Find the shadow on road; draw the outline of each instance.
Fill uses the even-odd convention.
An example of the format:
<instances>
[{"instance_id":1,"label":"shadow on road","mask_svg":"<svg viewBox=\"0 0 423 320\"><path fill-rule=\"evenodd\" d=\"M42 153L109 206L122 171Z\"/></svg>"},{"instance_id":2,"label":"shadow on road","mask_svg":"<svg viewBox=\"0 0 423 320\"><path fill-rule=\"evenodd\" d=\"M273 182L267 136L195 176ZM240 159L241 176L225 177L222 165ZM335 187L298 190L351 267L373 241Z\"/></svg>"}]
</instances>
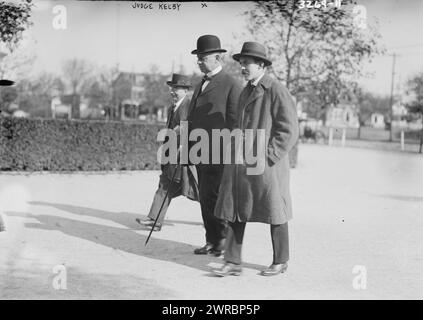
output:
<instances>
[{"instance_id":1,"label":"shadow on road","mask_svg":"<svg viewBox=\"0 0 423 320\"><path fill-rule=\"evenodd\" d=\"M127 227L131 229L139 229L140 225L134 221L137 218L147 218L144 216L139 214L124 212L114 212L90 208L77 206L66 204L53 203L45 202L33 201L28 203L32 205L46 206L51 207L74 214L86 216L90 216L98 218L105 219L109 220ZM201 225L203 224L199 222L186 221L178 220L168 220L166 219L164 223L165 226L173 226L174 224Z\"/></svg>"},{"instance_id":2,"label":"shadow on road","mask_svg":"<svg viewBox=\"0 0 423 320\"><path fill-rule=\"evenodd\" d=\"M211 272L211 268L207 265L212 262L224 262L220 259L209 255L202 255L200 256L192 254L195 246L188 244L170 240L154 238L154 233L147 246L144 245L147 235L140 234L132 229L113 227L99 224L75 220L53 215L35 215L30 213L14 212L5 212L6 215L11 216L36 219L41 223L25 223L25 228L30 228L43 230L60 231L67 235L90 241L97 244L145 257L175 263L207 272ZM87 209L87 215L97 216L101 218L109 217L113 221L121 221L122 217L114 217L113 215L119 216L123 213L115 213L105 212L105 215L100 215L101 210ZM261 265L245 263L244 267L258 270L262 270L265 266ZM130 223L130 228L135 226L136 222ZM138 216L133 214L128 215Z\"/></svg>"},{"instance_id":3,"label":"shadow on road","mask_svg":"<svg viewBox=\"0 0 423 320\"><path fill-rule=\"evenodd\" d=\"M84 270L66 265L66 271L69 275L66 288L61 290L55 289L55 281L56 273L52 270L50 265L35 263L31 263L30 267L14 266L9 266L7 269L9 273L2 283L2 289L0 292L0 299L13 300L19 299L44 300L68 300L94 299L98 300L105 299L109 300L126 299L176 299L178 294L171 289L161 286L154 280L128 274L122 275L99 273L88 273Z\"/></svg>"}]
</instances>

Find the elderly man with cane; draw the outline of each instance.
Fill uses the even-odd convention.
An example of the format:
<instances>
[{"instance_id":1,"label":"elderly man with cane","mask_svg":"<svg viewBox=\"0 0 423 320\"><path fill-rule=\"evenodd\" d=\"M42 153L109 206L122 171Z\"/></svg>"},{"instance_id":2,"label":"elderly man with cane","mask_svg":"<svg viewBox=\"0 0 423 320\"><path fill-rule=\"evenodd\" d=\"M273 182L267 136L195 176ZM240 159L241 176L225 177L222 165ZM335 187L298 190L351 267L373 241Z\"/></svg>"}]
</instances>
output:
<instances>
[{"instance_id":1,"label":"elderly man with cane","mask_svg":"<svg viewBox=\"0 0 423 320\"><path fill-rule=\"evenodd\" d=\"M192 200L198 201L199 197L199 193L196 179L196 171L195 166L182 166L178 164L169 164L162 165L162 174L160 175L159 186L155 194L147 219L143 220L137 218L136 221L143 226L148 227L152 227L152 231L160 231L169 205L172 199L178 196L182 195ZM190 102L187 96L188 91L191 86L190 82L187 76L173 73L172 80L167 82L170 87L173 103L168 112L167 128L175 131L178 137L178 146L180 137L180 121L186 121Z\"/></svg>"}]
</instances>

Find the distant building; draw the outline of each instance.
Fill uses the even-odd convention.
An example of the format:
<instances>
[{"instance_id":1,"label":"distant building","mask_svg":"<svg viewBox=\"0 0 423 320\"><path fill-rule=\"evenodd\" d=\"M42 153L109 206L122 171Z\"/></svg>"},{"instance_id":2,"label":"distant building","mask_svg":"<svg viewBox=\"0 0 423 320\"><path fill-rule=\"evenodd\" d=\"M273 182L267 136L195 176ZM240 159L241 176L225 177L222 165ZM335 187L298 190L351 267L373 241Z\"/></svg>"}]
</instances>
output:
<instances>
[{"instance_id":1,"label":"distant building","mask_svg":"<svg viewBox=\"0 0 423 320\"><path fill-rule=\"evenodd\" d=\"M81 99L80 95L75 95L72 94L68 95L54 96L51 101L51 106L52 118L56 118L65 117L69 119L79 119L81 112L80 108L81 106Z\"/></svg>"},{"instance_id":2,"label":"distant building","mask_svg":"<svg viewBox=\"0 0 423 320\"><path fill-rule=\"evenodd\" d=\"M411 121L408 124L408 129L411 130L419 130L423 129L423 125L421 120L419 119Z\"/></svg>"},{"instance_id":3,"label":"distant building","mask_svg":"<svg viewBox=\"0 0 423 320\"><path fill-rule=\"evenodd\" d=\"M359 128L359 120L355 105L349 104L340 104L337 106L328 108L326 116L326 126L337 127L342 127Z\"/></svg>"},{"instance_id":4,"label":"distant building","mask_svg":"<svg viewBox=\"0 0 423 320\"><path fill-rule=\"evenodd\" d=\"M392 127L403 128L407 128L408 126L407 118L408 112L407 108L405 107L403 103L399 102L396 103L392 105L392 113L393 117L392 122Z\"/></svg>"},{"instance_id":5,"label":"distant building","mask_svg":"<svg viewBox=\"0 0 423 320\"><path fill-rule=\"evenodd\" d=\"M119 74L113 83L113 97L115 104L113 113L121 120L130 119L137 119L140 114L139 106L141 106L144 101L144 96L145 96L143 83L145 79L145 75L137 73L120 72Z\"/></svg>"},{"instance_id":6,"label":"distant building","mask_svg":"<svg viewBox=\"0 0 423 320\"><path fill-rule=\"evenodd\" d=\"M31 115L30 114L21 109L20 109L18 104L14 102L11 102L5 110L0 110L1 117L10 117L23 118L27 118Z\"/></svg>"},{"instance_id":7,"label":"distant building","mask_svg":"<svg viewBox=\"0 0 423 320\"><path fill-rule=\"evenodd\" d=\"M372 113L367 124L368 125L374 128L385 128L385 118L383 114L376 112L374 113Z\"/></svg>"},{"instance_id":8,"label":"distant building","mask_svg":"<svg viewBox=\"0 0 423 320\"><path fill-rule=\"evenodd\" d=\"M123 120L134 119L147 120L152 119L162 121L166 121L166 114L169 103L169 89L165 82L171 77L164 75L158 74L138 73L120 72L113 84L113 96L114 104L111 108L111 113L116 115L116 118Z\"/></svg>"},{"instance_id":9,"label":"distant building","mask_svg":"<svg viewBox=\"0 0 423 320\"><path fill-rule=\"evenodd\" d=\"M28 118L30 116L29 113L26 112L22 110L18 110L14 111L12 115L13 117L22 118Z\"/></svg>"}]
</instances>

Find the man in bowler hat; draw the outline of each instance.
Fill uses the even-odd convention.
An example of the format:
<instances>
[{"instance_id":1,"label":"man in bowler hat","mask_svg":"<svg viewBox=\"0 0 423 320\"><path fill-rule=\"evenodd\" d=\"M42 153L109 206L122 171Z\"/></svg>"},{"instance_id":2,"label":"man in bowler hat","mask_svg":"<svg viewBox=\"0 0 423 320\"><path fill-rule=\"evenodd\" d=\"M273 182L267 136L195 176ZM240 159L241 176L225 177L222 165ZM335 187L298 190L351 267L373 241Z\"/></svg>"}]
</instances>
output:
<instances>
[{"instance_id":1,"label":"man in bowler hat","mask_svg":"<svg viewBox=\"0 0 423 320\"><path fill-rule=\"evenodd\" d=\"M179 166L176 164L166 164L162 166L162 172L160 176L159 185L154 197L147 219L143 220L137 218L136 221L143 226L152 227L159 213L160 215L153 231L160 231L169 205L172 199L178 196L182 195L192 200L198 201L199 199L195 166ZM166 82L170 87L170 91L173 103L168 109L167 128L174 130L177 134L179 147L180 131L180 121L187 121L188 109L190 102L187 93L191 86L190 82L187 76L179 74L173 74L172 80ZM159 210L164 200L164 203L161 212ZM174 180L171 186L170 183L174 175ZM166 193L169 188L168 195L165 200Z\"/></svg>"},{"instance_id":2,"label":"man in bowler hat","mask_svg":"<svg viewBox=\"0 0 423 320\"><path fill-rule=\"evenodd\" d=\"M277 275L286 271L289 257L288 230L288 222L292 217L291 199L289 187L289 152L298 140L298 123L296 109L294 102L288 91L280 82L273 79L266 74L265 69L272 62L266 58L265 48L261 44L254 42L245 42L240 53L233 55L233 59L239 62L242 74L249 84L242 91L239 101L239 109L238 128L243 131L249 129L258 134L253 142L259 149L258 130L265 133L265 137L263 146L265 161L264 171L254 175L248 173L246 161L237 162L225 165L219 196L216 204L215 213L217 218L226 220L229 224L224 257L225 263L221 269L213 270L217 276L238 275L242 272L241 259L241 250L246 222L258 222L270 224L270 229L273 251L273 260L271 265L260 273L265 276ZM245 144L252 143L246 140Z\"/></svg>"},{"instance_id":3,"label":"man in bowler hat","mask_svg":"<svg viewBox=\"0 0 423 320\"><path fill-rule=\"evenodd\" d=\"M223 252L226 233L226 222L214 216L215 205L218 195L223 169L223 152L220 153L219 164L212 163L211 140L213 129L232 129L236 123L238 100L242 88L241 83L222 69L222 54L227 51L221 48L220 39L214 35L203 35L197 39L197 48L190 53L197 55L197 63L204 76L201 82L196 85L191 103L188 119L189 123L189 130L202 129L206 131L210 141L209 145L210 149L208 163L200 163L196 165L199 181L200 202L203 222L206 232L205 236L206 244L194 250L194 254L213 254L219 257Z\"/></svg>"}]
</instances>

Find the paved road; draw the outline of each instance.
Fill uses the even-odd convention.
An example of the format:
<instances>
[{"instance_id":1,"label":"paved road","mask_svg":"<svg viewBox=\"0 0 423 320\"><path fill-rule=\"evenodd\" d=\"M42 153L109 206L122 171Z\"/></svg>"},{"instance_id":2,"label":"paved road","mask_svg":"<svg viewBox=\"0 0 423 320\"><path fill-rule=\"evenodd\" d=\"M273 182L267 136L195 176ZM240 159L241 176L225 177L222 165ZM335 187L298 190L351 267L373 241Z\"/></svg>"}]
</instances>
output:
<instances>
[{"instance_id":1,"label":"paved road","mask_svg":"<svg viewBox=\"0 0 423 320\"><path fill-rule=\"evenodd\" d=\"M205 240L198 203L182 198L175 199L169 210L167 223L160 233L155 233L148 246L143 246L149 231L139 229L133 219L147 212L158 181L158 171L100 174L0 174L0 208L8 230L0 233L0 298L63 299L371 299L423 299L423 155L416 154L311 145L301 145L298 167L292 171L292 186L294 217L290 224L291 256L288 272L282 276L266 278L258 275L259 271L272 262L269 226L262 224L249 224L246 230L243 256L245 261L244 274L239 277L217 278L210 275L210 269L223 263L219 258L192 255L193 249ZM65 273L66 269L66 290L57 290ZM361 290L354 289L353 283L361 285Z\"/></svg>"}]
</instances>

